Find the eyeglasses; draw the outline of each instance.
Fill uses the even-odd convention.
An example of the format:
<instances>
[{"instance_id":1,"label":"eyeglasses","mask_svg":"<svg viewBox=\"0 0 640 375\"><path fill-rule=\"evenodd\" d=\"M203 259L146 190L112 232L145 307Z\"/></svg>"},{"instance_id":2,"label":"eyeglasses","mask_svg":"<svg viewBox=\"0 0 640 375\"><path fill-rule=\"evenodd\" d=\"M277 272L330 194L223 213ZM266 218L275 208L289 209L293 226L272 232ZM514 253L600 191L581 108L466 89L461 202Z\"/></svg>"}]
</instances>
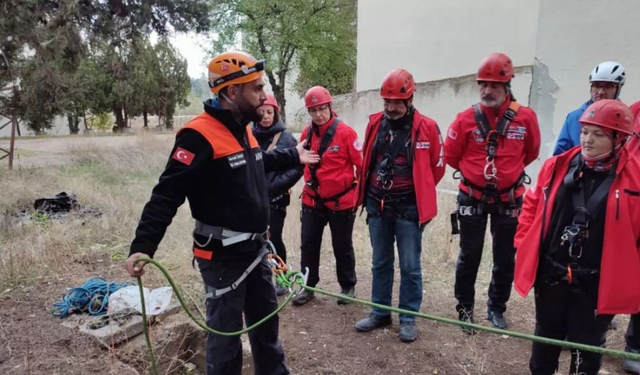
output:
<instances>
[{"instance_id":1,"label":"eyeglasses","mask_svg":"<svg viewBox=\"0 0 640 375\"><path fill-rule=\"evenodd\" d=\"M313 115L324 111L330 108L328 107L330 106L324 105L316 107L314 107L309 109L309 113Z\"/></svg>"},{"instance_id":2,"label":"eyeglasses","mask_svg":"<svg viewBox=\"0 0 640 375\"><path fill-rule=\"evenodd\" d=\"M598 92L601 88L605 91L611 91L617 88L617 84L613 83L592 83L591 88L591 90Z\"/></svg>"}]
</instances>

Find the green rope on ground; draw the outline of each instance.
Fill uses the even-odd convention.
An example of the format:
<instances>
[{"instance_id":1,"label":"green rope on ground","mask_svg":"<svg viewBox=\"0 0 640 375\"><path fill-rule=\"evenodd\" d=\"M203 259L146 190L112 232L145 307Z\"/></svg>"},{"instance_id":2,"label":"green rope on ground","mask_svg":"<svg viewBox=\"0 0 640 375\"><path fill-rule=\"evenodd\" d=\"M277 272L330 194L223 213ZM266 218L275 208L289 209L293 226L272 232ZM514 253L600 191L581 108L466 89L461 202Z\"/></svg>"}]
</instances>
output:
<instances>
[{"instance_id":1,"label":"green rope on ground","mask_svg":"<svg viewBox=\"0 0 640 375\"><path fill-rule=\"evenodd\" d=\"M337 293L330 292L317 288L306 286L302 286L306 290L359 304L377 308L392 312L415 316L421 318L439 322L454 325L471 328L479 331L483 331L523 339L534 342L590 352L631 360L640 361L640 354L633 353L599 347L543 337L476 324L472 323L462 322L458 320L392 307L350 297Z\"/></svg>"},{"instance_id":2,"label":"green rope on ground","mask_svg":"<svg viewBox=\"0 0 640 375\"><path fill-rule=\"evenodd\" d=\"M302 273L298 271L289 271L285 273L278 273L275 277L278 284L292 291L282 304L273 312L251 326L235 332L222 332L210 328L196 318L188 308L172 277L161 263L149 258L138 258L135 263L146 262L155 266L161 271L173 289L182 307L195 324L207 332L223 336L238 336L256 328L283 310L290 301L303 289L316 293L343 300L396 313L409 315L442 323L465 327L480 331L484 331L540 343L601 354L640 362L640 354L633 353L559 340L548 338L471 323L464 322L454 319L382 305L369 301L359 299L305 285ZM154 374L159 374L148 331L142 282L138 277L141 300L145 339L150 353Z\"/></svg>"}]
</instances>

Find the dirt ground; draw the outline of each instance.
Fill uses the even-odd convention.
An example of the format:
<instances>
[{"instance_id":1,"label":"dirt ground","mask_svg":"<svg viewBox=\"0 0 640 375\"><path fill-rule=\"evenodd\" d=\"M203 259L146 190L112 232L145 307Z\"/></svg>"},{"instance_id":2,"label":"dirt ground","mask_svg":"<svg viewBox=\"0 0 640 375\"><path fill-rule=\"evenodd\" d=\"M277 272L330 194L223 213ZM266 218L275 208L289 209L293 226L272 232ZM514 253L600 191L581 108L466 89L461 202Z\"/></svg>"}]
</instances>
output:
<instances>
[{"instance_id":1,"label":"dirt ground","mask_svg":"<svg viewBox=\"0 0 640 375\"><path fill-rule=\"evenodd\" d=\"M391 327L369 333L356 333L352 324L369 314L369 308L357 305L338 306L330 297L320 296L303 307L288 306L280 316L280 335L293 375L472 374L528 374L529 343L521 340L484 333L471 337L464 334L457 327L421 320L417 323L420 338L412 344L401 343L397 336L397 315ZM80 285L91 276L101 275L111 280L122 281L127 279L123 269L123 257L107 253L96 254L88 250L79 252L71 249L63 261L47 260L32 277L13 278L12 282L0 282L0 374L20 375L25 374L134 374L118 362L113 351L104 349L73 331L61 326L58 319L50 315L51 304L69 287ZM441 216L425 230L423 253L424 300L421 310L426 313L455 318L453 286L457 237L452 239L447 227L448 211L452 206L452 197L441 196ZM86 152L87 148L99 147L105 155L139 147L141 142L162 144L159 148L168 152L173 135L155 135L141 141L139 137L59 138L19 141L17 149L25 151L17 165L27 169L48 164L43 161L59 158L71 164L74 152ZM190 224L188 210L181 209L166 237L167 243L159 252L183 285L197 291L200 286L198 273L189 267L190 257L186 241ZM81 221L73 224L77 231L94 226L105 229L120 222L125 227L117 239L124 247L131 238L131 223L135 223L157 175L155 170L151 179L129 185L129 192L137 197L125 211L126 216L115 216L114 223ZM371 286L370 263L371 252L364 215L358 218L354 234L357 256L358 285L356 293L359 298L369 299ZM507 313L510 329L530 333L534 331L533 298L523 299L514 292ZM285 230L292 266L299 266L299 235L298 202L290 208ZM335 276L335 263L328 244L330 237L325 233L322 260L320 288L335 291L339 289ZM482 324L489 324L484 320L486 293L491 272L486 254L476 287L476 320ZM618 317L620 328L609 333L608 348L623 349L627 317ZM620 359L606 358L601 374L623 374ZM0 258L7 255L2 248L14 246L16 238L0 238ZM163 283L158 274L152 271L148 277L152 286ZM562 354L562 374L568 373L567 351ZM397 303L399 276L397 271L393 302ZM164 258L169 252L167 247L175 250L176 258ZM95 201L116 199L102 196L112 193L101 193ZM0 173L0 189L8 189L1 179L9 175ZM245 374L252 374L251 363L246 363ZM47 271L55 262L55 272ZM99 240L88 236L88 243ZM13 233L6 226L3 233ZM65 244L64 236L59 242Z\"/></svg>"}]
</instances>

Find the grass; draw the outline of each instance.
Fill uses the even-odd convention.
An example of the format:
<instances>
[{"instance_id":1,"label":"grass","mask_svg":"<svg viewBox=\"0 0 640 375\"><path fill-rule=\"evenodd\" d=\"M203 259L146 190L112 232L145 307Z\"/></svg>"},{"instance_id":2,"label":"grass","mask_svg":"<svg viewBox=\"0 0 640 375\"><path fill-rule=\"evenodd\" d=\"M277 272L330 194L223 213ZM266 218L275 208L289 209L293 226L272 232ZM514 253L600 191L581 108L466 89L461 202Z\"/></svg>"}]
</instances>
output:
<instances>
[{"instance_id":1,"label":"grass","mask_svg":"<svg viewBox=\"0 0 640 375\"><path fill-rule=\"evenodd\" d=\"M11 172L0 168L0 292L8 289L15 290L48 280L64 280L65 286L80 285L87 277L87 270L78 268L78 264L92 263L95 274L107 273L119 281L128 280L122 267L143 207L167 160L172 144L169 137L140 136L135 138L134 146L71 148L67 151L68 163L59 167L18 169ZM449 214L455 207L455 197L441 193L438 197L439 215L425 228L423 239L423 267L425 295L422 310L441 315L454 316L453 284L458 238L451 236ZM202 292L201 278L191 265L191 239L192 221L187 204L179 209L160 246L156 258L167 266L176 280L190 295L197 296ZM17 219L13 214L31 207L35 199L56 194L63 191L77 195L80 204L98 209L103 216L89 219L73 215L63 220L52 220L45 216L37 216L28 221ZM511 360L500 356L499 349L489 347L496 337L462 339L460 359L451 366L466 366L459 373L489 373L499 362ZM364 214L357 217L353 237L356 253L357 271L360 282L357 292L359 297L369 299L370 288L371 247ZM298 268L300 243L299 218L300 202L293 198L283 235L289 250L291 267ZM320 288L336 288L334 272L335 264L330 246L330 234L327 228L323 238ZM514 294L509 304L511 321L527 329L532 330L533 314L531 300L524 300ZM481 320L490 273L490 251L486 251L478 278L477 289L478 320ZM165 284L159 271L149 268L144 284L152 287ZM622 328L609 339L609 346L621 347L625 321L621 323ZM449 346L445 328L436 328L430 334L443 336L443 347ZM107 270L95 259L108 259L113 265ZM301 186L300 182L293 190L293 197L299 197ZM450 179L440 185L447 188L454 186ZM394 297L397 304L397 282ZM490 242L488 238L484 245L487 249ZM529 347L526 343L523 347L528 353Z\"/></svg>"}]
</instances>

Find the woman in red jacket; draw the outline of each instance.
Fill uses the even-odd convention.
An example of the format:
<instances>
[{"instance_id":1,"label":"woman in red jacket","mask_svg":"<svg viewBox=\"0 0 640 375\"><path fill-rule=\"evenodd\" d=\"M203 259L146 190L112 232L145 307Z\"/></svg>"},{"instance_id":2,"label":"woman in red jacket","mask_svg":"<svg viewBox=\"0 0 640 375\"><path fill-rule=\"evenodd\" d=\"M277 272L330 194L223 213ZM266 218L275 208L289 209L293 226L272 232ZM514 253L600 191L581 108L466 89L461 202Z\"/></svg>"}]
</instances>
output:
<instances>
[{"instance_id":1,"label":"woman in red jacket","mask_svg":"<svg viewBox=\"0 0 640 375\"><path fill-rule=\"evenodd\" d=\"M627 149L623 147L632 131L632 113L626 105L619 101L605 99L590 105L581 117L581 146L546 161L539 174L537 183L526 194L515 240L516 249L515 288L523 297L535 286L536 321L535 335L597 346L605 345L607 328L614 314L632 314L640 311L640 258L638 249L640 242L640 161L629 155ZM552 375L557 369L561 347L534 343L530 363L531 373L535 375ZM601 367L602 355L572 350L571 373L596 375Z\"/></svg>"},{"instance_id":2,"label":"woman in red jacket","mask_svg":"<svg viewBox=\"0 0 640 375\"><path fill-rule=\"evenodd\" d=\"M333 250L336 261L336 272L342 294L353 298L357 281L355 267L355 256L352 239L355 216L353 211L357 182L356 178L362 166L362 145L355 130L338 118L332 107L333 98L327 88L315 86L308 90L305 96L305 104L311 119L311 124L303 129L300 140L307 142L305 147L317 152L321 159L317 166L304 169L304 179L305 183L302 194L301 227L301 269L309 269L307 285L316 286L319 280L320 253L324 228L328 225L330 229ZM296 296L292 301L294 305L299 306L306 304L315 297L313 293L305 290ZM340 299L337 304L347 304L346 300Z\"/></svg>"}]
</instances>

